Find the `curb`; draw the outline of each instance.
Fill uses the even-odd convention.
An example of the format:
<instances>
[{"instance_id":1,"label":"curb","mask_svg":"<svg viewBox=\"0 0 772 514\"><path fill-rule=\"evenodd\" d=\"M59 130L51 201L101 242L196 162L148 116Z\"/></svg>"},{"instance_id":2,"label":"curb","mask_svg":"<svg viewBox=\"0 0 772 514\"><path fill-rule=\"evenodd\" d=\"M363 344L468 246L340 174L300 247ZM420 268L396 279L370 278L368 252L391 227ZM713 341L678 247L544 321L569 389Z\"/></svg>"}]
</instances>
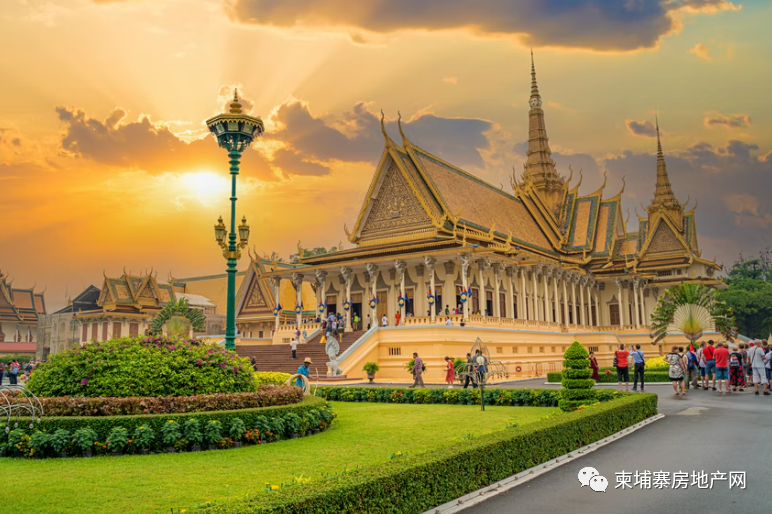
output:
<instances>
[{"instance_id":1,"label":"curb","mask_svg":"<svg viewBox=\"0 0 772 514\"><path fill-rule=\"evenodd\" d=\"M602 439L561 456L523 471L456 499L426 511L422 514L451 514L460 512L472 506L482 503L495 496L506 492L543 474L548 472L557 467L570 462L634 432L639 429L665 417L664 414L658 414Z\"/></svg>"}]
</instances>

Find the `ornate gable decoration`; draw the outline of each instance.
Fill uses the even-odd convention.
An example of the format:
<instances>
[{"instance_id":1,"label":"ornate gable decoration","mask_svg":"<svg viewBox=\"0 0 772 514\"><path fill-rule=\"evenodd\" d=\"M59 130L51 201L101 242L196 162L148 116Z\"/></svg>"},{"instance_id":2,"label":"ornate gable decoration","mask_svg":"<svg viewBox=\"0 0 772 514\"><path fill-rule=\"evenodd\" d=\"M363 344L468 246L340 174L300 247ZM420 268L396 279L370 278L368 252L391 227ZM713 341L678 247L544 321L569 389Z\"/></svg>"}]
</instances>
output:
<instances>
[{"instance_id":1,"label":"ornate gable decoration","mask_svg":"<svg viewBox=\"0 0 772 514\"><path fill-rule=\"evenodd\" d=\"M681 252L685 250L685 248L671 228L666 223L660 222L650 241L646 251L647 254L654 254L674 252Z\"/></svg>"},{"instance_id":2,"label":"ornate gable decoration","mask_svg":"<svg viewBox=\"0 0 772 514\"><path fill-rule=\"evenodd\" d=\"M362 232L363 236L373 232L394 231L406 227L421 225L431 225L431 219L416 198L396 163L392 160L375 198L371 199L373 203L364 225Z\"/></svg>"}]
</instances>

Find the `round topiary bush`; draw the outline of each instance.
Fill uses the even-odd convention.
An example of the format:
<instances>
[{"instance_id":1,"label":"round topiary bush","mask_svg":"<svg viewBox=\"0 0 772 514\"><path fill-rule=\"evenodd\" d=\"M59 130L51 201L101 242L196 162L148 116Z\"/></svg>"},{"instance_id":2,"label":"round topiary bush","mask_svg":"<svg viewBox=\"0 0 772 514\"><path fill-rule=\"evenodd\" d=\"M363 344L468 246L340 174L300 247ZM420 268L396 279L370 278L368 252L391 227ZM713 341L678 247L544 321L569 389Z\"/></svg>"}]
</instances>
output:
<instances>
[{"instance_id":1,"label":"round topiary bush","mask_svg":"<svg viewBox=\"0 0 772 514\"><path fill-rule=\"evenodd\" d=\"M96 397L162 396L189 396L201 394L247 392L257 391L252 368L247 359L238 357L236 353L206 342L194 340L177 340L160 337L120 338L119 339L85 344L78 348L50 356L48 361L36 369L27 383L27 387L37 395L45 397L77 396Z\"/></svg>"},{"instance_id":2,"label":"round topiary bush","mask_svg":"<svg viewBox=\"0 0 772 514\"><path fill-rule=\"evenodd\" d=\"M591 377L592 373L589 361L589 352L576 340L564 353L563 369L561 383L564 388L561 392L560 408L565 411L575 410L578 406L594 403L596 396L593 389L594 381Z\"/></svg>"}]
</instances>

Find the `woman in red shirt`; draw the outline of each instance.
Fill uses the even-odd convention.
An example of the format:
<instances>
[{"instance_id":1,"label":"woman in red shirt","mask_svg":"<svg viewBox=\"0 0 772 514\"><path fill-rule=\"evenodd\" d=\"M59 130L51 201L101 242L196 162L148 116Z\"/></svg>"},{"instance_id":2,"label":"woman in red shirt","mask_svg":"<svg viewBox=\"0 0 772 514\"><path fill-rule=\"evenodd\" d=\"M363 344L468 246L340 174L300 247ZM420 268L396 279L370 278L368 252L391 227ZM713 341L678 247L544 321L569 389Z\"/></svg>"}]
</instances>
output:
<instances>
[{"instance_id":1,"label":"woman in red shirt","mask_svg":"<svg viewBox=\"0 0 772 514\"><path fill-rule=\"evenodd\" d=\"M629 388L629 373L628 362L629 352L624 348L624 344L620 343L619 348L615 353L615 364L617 371L619 390L622 391L622 383L624 380L625 386L625 392L628 392Z\"/></svg>"},{"instance_id":2,"label":"woman in red shirt","mask_svg":"<svg viewBox=\"0 0 772 514\"><path fill-rule=\"evenodd\" d=\"M455 378L455 370L453 364L453 360L448 356L445 357L446 365L446 378L445 380L448 385L448 389L452 389Z\"/></svg>"}]
</instances>

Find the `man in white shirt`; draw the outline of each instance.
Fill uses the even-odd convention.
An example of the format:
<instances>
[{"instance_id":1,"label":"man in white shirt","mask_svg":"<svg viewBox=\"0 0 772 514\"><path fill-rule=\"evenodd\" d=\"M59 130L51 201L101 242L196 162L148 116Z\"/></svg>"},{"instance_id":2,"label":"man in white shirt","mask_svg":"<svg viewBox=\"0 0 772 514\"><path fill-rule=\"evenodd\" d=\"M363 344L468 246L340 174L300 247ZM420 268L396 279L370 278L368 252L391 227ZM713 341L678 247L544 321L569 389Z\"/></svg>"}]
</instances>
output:
<instances>
[{"instance_id":1,"label":"man in white shirt","mask_svg":"<svg viewBox=\"0 0 772 514\"><path fill-rule=\"evenodd\" d=\"M388 319L386 315L385 314L382 318L381 322L383 327L387 327L388 325Z\"/></svg>"},{"instance_id":2,"label":"man in white shirt","mask_svg":"<svg viewBox=\"0 0 772 514\"><path fill-rule=\"evenodd\" d=\"M290 344L291 350L292 358L295 359L297 358L296 353L298 344L296 339L293 337Z\"/></svg>"},{"instance_id":3,"label":"man in white shirt","mask_svg":"<svg viewBox=\"0 0 772 514\"><path fill-rule=\"evenodd\" d=\"M449 317L448 317L445 324L447 326L453 326L453 322L451 318Z\"/></svg>"},{"instance_id":4,"label":"man in white shirt","mask_svg":"<svg viewBox=\"0 0 772 514\"><path fill-rule=\"evenodd\" d=\"M752 369L754 386L756 395L759 395L759 383L763 384L763 395L771 395L768 391L768 383L766 375L765 360L765 356L764 351L758 343L749 349L748 354L748 359Z\"/></svg>"}]
</instances>

